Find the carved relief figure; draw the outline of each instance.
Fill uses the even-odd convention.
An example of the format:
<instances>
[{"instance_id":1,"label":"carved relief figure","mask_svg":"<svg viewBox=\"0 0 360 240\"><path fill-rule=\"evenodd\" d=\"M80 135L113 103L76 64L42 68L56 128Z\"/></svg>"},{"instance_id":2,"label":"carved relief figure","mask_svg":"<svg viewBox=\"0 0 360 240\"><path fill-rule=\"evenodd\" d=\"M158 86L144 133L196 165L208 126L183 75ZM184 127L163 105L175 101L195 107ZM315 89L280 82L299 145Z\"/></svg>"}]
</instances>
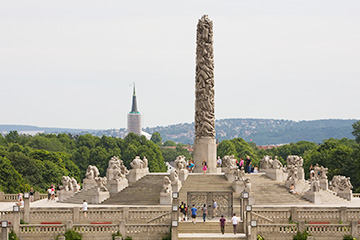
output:
<instances>
[{"instance_id":1,"label":"carved relief figure","mask_svg":"<svg viewBox=\"0 0 360 240\"><path fill-rule=\"evenodd\" d=\"M108 181L115 180L120 180L126 177L127 176L125 175L129 173L125 166L124 167L123 161L118 158L118 157L115 156L110 159L108 167L106 176ZM139 160L142 162L140 159Z\"/></svg>"},{"instance_id":2,"label":"carved relief figure","mask_svg":"<svg viewBox=\"0 0 360 240\"><path fill-rule=\"evenodd\" d=\"M95 180L99 189L99 190L105 192L109 190L106 187L107 182L107 178L105 177L96 177Z\"/></svg>"},{"instance_id":3,"label":"carved relief figure","mask_svg":"<svg viewBox=\"0 0 360 240\"><path fill-rule=\"evenodd\" d=\"M173 182L174 181L179 181L179 173L177 169L172 169L170 173L169 179Z\"/></svg>"},{"instance_id":4,"label":"carved relief figure","mask_svg":"<svg viewBox=\"0 0 360 240\"><path fill-rule=\"evenodd\" d=\"M260 162L260 169L267 169L272 168L273 163L272 156L270 156L266 155Z\"/></svg>"},{"instance_id":5,"label":"carved relief figure","mask_svg":"<svg viewBox=\"0 0 360 240\"><path fill-rule=\"evenodd\" d=\"M245 179L245 174L244 167L242 167L240 171L240 169L236 169L238 170L235 172L235 181L244 181Z\"/></svg>"},{"instance_id":6,"label":"carved relief figure","mask_svg":"<svg viewBox=\"0 0 360 240\"><path fill-rule=\"evenodd\" d=\"M133 169L140 169L144 168L144 163L140 158L139 156L136 156L134 160L130 163L130 165L132 168Z\"/></svg>"},{"instance_id":7,"label":"carved relief figure","mask_svg":"<svg viewBox=\"0 0 360 240\"><path fill-rule=\"evenodd\" d=\"M144 155L142 162L143 160L143 166L144 168L148 168L148 161L146 157Z\"/></svg>"},{"instance_id":8,"label":"carved relief figure","mask_svg":"<svg viewBox=\"0 0 360 240\"><path fill-rule=\"evenodd\" d=\"M73 186L71 182L71 178L68 176L63 176L62 179L62 184L61 189L62 189L66 191L73 191Z\"/></svg>"},{"instance_id":9,"label":"carved relief figure","mask_svg":"<svg viewBox=\"0 0 360 240\"><path fill-rule=\"evenodd\" d=\"M311 188L310 190L314 192L319 192L320 190L320 182L318 178L316 177L312 177L311 180Z\"/></svg>"},{"instance_id":10,"label":"carved relief figure","mask_svg":"<svg viewBox=\"0 0 360 240\"><path fill-rule=\"evenodd\" d=\"M71 184L74 191L74 192L78 192L80 189L80 187L77 182L75 178L73 176L71 179Z\"/></svg>"},{"instance_id":11,"label":"carved relief figure","mask_svg":"<svg viewBox=\"0 0 360 240\"><path fill-rule=\"evenodd\" d=\"M170 181L169 177L165 176L164 179L163 192L166 193L171 193L172 189L171 185L171 181Z\"/></svg>"},{"instance_id":12,"label":"carved relief figure","mask_svg":"<svg viewBox=\"0 0 360 240\"><path fill-rule=\"evenodd\" d=\"M335 191L349 191L354 188L353 187L350 181L350 177L341 176L339 175L335 175L332 180L332 189Z\"/></svg>"},{"instance_id":13,"label":"carved relief figure","mask_svg":"<svg viewBox=\"0 0 360 240\"><path fill-rule=\"evenodd\" d=\"M227 155L223 157L222 162L222 166L225 168L233 169L237 168L236 164L236 160L234 156L235 155L227 156Z\"/></svg>"},{"instance_id":14,"label":"carved relief figure","mask_svg":"<svg viewBox=\"0 0 360 240\"><path fill-rule=\"evenodd\" d=\"M174 162L175 164L176 169L180 170L185 169L186 169L186 164L187 166L185 159L186 158L182 155L181 155L179 156L178 156Z\"/></svg>"},{"instance_id":15,"label":"carved relief figure","mask_svg":"<svg viewBox=\"0 0 360 240\"><path fill-rule=\"evenodd\" d=\"M245 185L245 191L250 193L251 191L251 180L248 176L244 181Z\"/></svg>"},{"instance_id":16,"label":"carved relief figure","mask_svg":"<svg viewBox=\"0 0 360 240\"><path fill-rule=\"evenodd\" d=\"M97 167L95 166L89 165L86 172L86 178L89 179L94 179L94 178L99 176L99 171Z\"/></svg>"},{"instance_id":17,"label":"carved relief figure","mask_svg":"<svg viewBox=\"0 0 360 240\"><path fill-rule=\"evenodd\" d=\"M288 167L287 165L288 176L286 180L287 181L297 180L299 179L297 173L297 167L294 166L296 165L289 165Z\"/></svg>"}]
</instances>

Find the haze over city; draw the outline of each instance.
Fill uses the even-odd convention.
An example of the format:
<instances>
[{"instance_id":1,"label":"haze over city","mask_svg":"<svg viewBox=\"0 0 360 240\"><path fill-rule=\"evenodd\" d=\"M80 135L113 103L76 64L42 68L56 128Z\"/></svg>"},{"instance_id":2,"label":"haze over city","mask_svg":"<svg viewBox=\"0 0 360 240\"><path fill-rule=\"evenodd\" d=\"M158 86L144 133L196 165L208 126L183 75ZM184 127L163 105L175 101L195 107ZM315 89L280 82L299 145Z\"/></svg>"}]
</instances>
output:
<instances>
[{"instance_id":1,"label":"haze over city","mask_svg":"<svg viewBox=\"0 0 360 240\"><path fill-rule=\"evenodd\" d=\"M230 118L267 118L297 120L307 120L332 118L341 119L360 119L360 113L357 108L360 71L360 1L341 1L330 0L310 1L287 1L283 0L265 1L138 1L134 2L116 1L68 1L56 2L36 1L1 1L0 6L0 85L1 89L0 102L1 124L17 124L56 127L102 129L126 127L126 117L131 107L132 83L136 81L136 92L139 110L143 115L143 127L165 125L194 121L194 110L196 25L199 18L206 13L214 23L215 90L215 113L217 119Z\"/></svg>"}]
</instances>

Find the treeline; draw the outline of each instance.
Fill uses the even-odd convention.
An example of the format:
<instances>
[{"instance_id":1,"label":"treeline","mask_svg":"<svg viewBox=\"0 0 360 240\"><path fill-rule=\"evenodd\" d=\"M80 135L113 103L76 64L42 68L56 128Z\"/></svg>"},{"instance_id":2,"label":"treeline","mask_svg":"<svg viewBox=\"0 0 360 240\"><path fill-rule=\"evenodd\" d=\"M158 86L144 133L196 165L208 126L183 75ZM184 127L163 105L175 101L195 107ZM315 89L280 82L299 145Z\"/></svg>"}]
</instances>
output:
<instances>
[{"instance_id":1,"label":"treeline","mask_svg":"<svg viewBox=\"0 0 360 240\"><path fill-rule=\"evenodd\" d=\"M166 171L166 167L159 146L153 142L148 140L143 136L140 137L134 134L130 134L123 139L104 136L100 138L88 134L80 136L74 136L70 134L39 134L35 136L24 135L19 135L15 130L4 136L0 135L0 191L8 193L13 193L29 191L32 186L35 190L44 192L51 184L60 185L62 176L67 175L76 178L79 183L84 177L88 165L94 165L98 167L101 176L105 176L108 162L112 156L118 156L123 160L125 165L130 169L130 162L137 156L141 157L146 156L149 162L149 168L151 172L159 172Z\"/></svg>"}]
</instances>

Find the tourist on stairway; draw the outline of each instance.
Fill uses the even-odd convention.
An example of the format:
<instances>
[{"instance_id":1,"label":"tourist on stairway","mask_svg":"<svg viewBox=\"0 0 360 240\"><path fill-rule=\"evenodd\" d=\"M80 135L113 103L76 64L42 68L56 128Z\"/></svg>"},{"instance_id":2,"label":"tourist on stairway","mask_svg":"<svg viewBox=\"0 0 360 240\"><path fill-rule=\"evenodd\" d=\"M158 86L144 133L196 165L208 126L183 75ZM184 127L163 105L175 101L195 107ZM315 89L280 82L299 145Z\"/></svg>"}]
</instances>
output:
<instances>
[{"instance_id":1,"label":"tourist on stairway","mask_svg":"<svg viewBox=\"0 0 360 240\"><path fill-rule=\"evenodd\" d=\"M225 230L225 226L226 220L223 215L222 215L220 219L220 223L221 233L224 234Z\"/></svg>"},{"instance_id":2,"label":"tourist on stairway","mask_svg":"<svg viewBox=\"0 0 360 240\"><path fill-rule=\"evenodd\" d=\"M207 213L208 211L206 205L207 204L204 204L202 210L203 217L203 221L206 222Z\"/></svg>"},{"instance_id":3,"label":"tourist on stairway","mask_svg":"<svg viewBox=\"0 0 360 240\"><path fill-rule=\"evenodd\" d=\"M191 211L192 213L192 221L195 225L196 221L196 217L197 207L196 209L195 205L192 205Z\"/></svg>"},{"instance_id":4,"label":"tourist on stairway","mask_svg":"<svg viewBox=\"0 0 360 240\"><path fill-rule=\"evenodd\" d=\"M233 231L235 235L237 232L237 226L239 223L239 219L237 218L235 213L234 212L232 219L231 219L233 226Z\"/></svg>"}]
</instances>

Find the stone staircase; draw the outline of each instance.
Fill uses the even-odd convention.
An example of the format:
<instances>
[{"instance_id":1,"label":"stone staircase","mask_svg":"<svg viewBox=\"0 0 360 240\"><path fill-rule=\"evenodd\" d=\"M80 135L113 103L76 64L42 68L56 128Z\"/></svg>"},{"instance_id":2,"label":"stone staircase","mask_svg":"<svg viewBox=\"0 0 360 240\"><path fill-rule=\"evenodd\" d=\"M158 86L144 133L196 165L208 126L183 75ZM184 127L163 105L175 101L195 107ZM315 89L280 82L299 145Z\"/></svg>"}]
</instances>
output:
<instances>
[{"instance_id":1,"label":"stone staircase","mask_svg":"<svg viewBox=\"0 0 360 240\"><path fill-rule=\"evenodd\" d=\"M120 192L111 194L109 198L101 204L114 205L160 205L160 193L163 187L164 177L169 175L165 174L158 173L160 174L148 174L136 182L131 184Z\"/></svg>"},{"instance_id":2,"label":"stone staircase","mask_svg":"<svg viewBox=\"0 0 360 240\"><path fill-rule=\"evenodd\" d=\"M233 228L229 219L225 227L225 233L223 236L220 231L220 225L218 221L209 221L205 222L198 221L195 225L191 221L183 222L179 222L178 233L178 240L185 240L194 239L198 240L203 239L247 239L243 231L241 222L238 226L238 234L234 235L233 232Z\"/></svg>"},{"instance_id":3,"label":"stone staircase","mask_svg":"<svg viewBox=\"0 0 360 240\"><path fill-rule=\"evenodd\" d=\"M83 190L79 192L75 193L75 195L69 198L64 201L65 203L82 204L83 202L83 200L85 200L89 203L93 202L92 201L93 196L96 191L97 193L97 186L93 187L84 191L85 190Z\"/></svg>"},{"instance_id":4,"label":"stone staircase","mask_svg":"<svg viewBox=\"0 0 360 240\"><path fill-rule=\"evenodd\" d=\"M220 174L207 174L205 175L201 173L197 174L198 173L193 173L188 175L188 179L184 182L180 191L180 195L179 200L181 202L187 202L187 192L220 192L218 191L227 192L233 192L232 183L228 182L224 174L218 173Z\"/></svg>"},{"instance_id":5,"label":"stone staircase","mask_svg":"<svg viewBox=\"0 0 360 240\"><path fill-rule=\"evenodd\" d=\"M284 186L282 182L277 182L269 178L264 175L252 174L246 174L246 177L251 177L252 187L252 191L255 198L255 202L254 205L307 205L311 203L301 196L297 195L290 194L288 189Z\"/></svg>"}]
</instances>

